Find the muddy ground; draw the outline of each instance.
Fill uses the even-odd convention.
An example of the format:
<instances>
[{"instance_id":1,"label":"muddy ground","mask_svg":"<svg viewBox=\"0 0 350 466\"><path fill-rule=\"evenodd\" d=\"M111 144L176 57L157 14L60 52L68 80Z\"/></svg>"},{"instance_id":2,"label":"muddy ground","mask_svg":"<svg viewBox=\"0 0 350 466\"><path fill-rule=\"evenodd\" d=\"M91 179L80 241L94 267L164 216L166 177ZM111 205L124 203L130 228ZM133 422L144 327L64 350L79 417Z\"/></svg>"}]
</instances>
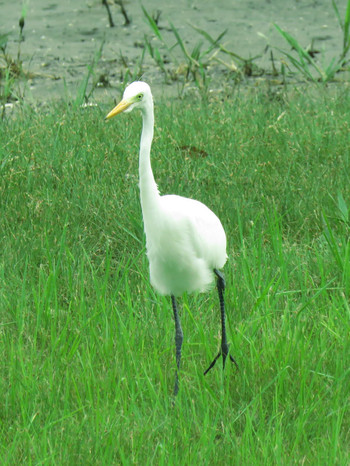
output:
<instances>
[{"instance_id":1,"label":"muddy ground","mask_svg":"<svg viewBox=\"0 0 350 466\"><path fill-rule=\"evenodd\" d=\"M141 60L146 35L156 47L161 43L155 39L138 0L125 1L125 7L131 22L127 27L119 6L110 1L110 6L115 26L110 28L106 9L99 0L27 0L23 40L20 44L20 56L29 78L17 90L27 99L39 103L61 98L75 98L77 90L87 72L87 67L103 42L102 55L95 69L94 79L101 81L92 98L109 103L120 92L120 83L128 78L127 71L138 72L137 62ZM198 41L203 41L203 51L209 44L191 25L202 28L215 38L226 29L226 34L221 41L227 49L247 59L258 56L254 61L255 77L246 79L255 81L271 76L272 67L271 54L272 49L276 68L280 71L282 54L277 47L289 51L290 47L273 27L274 22L297 38L302 46L313 44L313 49L319 51L316 57L320 63L327 64L341 53L342 33L330 0L178 0L174 2L145 0L141 3L152 16L159 16L159 29L170 47L177 41L169 26L169 20L174 24L190 53ZM171 85L165 83L164 75L146 52L142 67L143 78L149 82L157 93L178 89L182 79L184 56L178 45L170 55L163 49L162 53L174 79ZM18 0L0 0L0 34L10 32L7 52L14 57L18 56L19 21L22 9L22 2ZM226 66L212 58L208 72L211 77L209 87L216 89L234 75ZM220 53L217 57L230 66L238 62L228 55ZM340 13L344 18L346 0L337 0Z\"/></svg>"}]
</instances>

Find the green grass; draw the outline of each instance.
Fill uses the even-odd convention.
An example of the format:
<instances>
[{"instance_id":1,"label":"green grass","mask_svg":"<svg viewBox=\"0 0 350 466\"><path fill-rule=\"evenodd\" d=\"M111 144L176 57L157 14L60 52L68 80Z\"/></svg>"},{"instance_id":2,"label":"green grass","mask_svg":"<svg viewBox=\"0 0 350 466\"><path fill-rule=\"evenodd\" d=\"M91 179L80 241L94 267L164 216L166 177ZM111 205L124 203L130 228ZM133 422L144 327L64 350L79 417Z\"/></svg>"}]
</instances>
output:
<instances>
[{"instance_id":1,"label":"green grass","mask_svg":"<svg viewBox=\"0 0 350 466\"><path fill-rule=\"evenodd\" d=\"M184 338L180 391L174 407L171 396L174 380L174 327L169 299L158 296L150 287L138 193L138 146L141 123L139 115L122 116L107 125L103 119L110 107L77 109L59 105L46 112L24 108L14 119L1 122L0 141L0 362L0 456L3 464L248 464L348 464L350 460L350 306L350 222L348 209L350 205L350 94L319 89L317 93L297 91L279 96L264 92L238 93L229 99L156 101L156 126L152 162L161 192L182 194L206 202L221 218L227 233L229 259L226 266L228 327L232 353L240 365L239 372L229 363L224 376L219 365L205 377L201 375L218 349L220 332L217 292L183 297L181 314Z\"/></svg>"}]
</instances>

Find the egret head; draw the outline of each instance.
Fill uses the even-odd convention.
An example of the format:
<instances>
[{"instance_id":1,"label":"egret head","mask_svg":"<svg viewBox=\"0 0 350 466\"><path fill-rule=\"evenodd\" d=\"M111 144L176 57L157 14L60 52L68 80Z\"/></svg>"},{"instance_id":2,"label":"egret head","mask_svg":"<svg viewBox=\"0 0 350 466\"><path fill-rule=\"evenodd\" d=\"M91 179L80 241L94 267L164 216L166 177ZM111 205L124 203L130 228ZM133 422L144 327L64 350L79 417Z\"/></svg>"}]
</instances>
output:
<instances>
[{"instance_id":1,"label":"egret head","mask_svg":"<svg viewBox=\"0 0 350 466\"><path fill-rule=\"evenodd\" d=\"M136 108L143 110L149 103L152 103L152 96L150 88L148 84L140 81L136 81L127 86L124 92L123 97L121 101L106 117L107 120L118 114L122 112L129 112Z\"/></svg>"}]
</instances>

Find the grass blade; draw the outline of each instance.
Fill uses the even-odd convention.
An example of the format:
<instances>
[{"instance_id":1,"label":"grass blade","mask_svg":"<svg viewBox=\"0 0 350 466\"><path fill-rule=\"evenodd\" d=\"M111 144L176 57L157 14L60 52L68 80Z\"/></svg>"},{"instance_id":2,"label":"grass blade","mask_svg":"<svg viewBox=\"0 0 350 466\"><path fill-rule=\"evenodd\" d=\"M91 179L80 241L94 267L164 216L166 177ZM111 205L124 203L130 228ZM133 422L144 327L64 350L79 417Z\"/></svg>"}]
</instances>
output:
<instances>
[{"instance_id":1,"label":"grass blade","mask_svg":"<svg viewBox=\"0 0 350 466\"><path fill-rule=\"evenodd\" d=\"M274 24L274 25L277 30L285 39L298 54L301 60L305 59L308 63L313 64L313 60L311 56L302 48L296 39L287 32L283 30L276 24Z\"/></svg>"},{"instance_id":2,"label":"grass blade","mask_svg":"<svg viewBox=\"0 0 350 466\"><path fill-rule=\"evenodd\" d=\"M9 38L10 33L4 33L6 34L1 34L0 37L0 49L5 49L6 46L8 41L8 36Z\"/></svg>"},{"instance_id":3,"label":"grass blade","mask_svg":"<svg viewBox=\"0 0 350 466\"><path fill-rule=\"evenodd\" d=\"M152 17L142 5L142 10L148 21L150 26L154 33L158 38L160 40L165 44L165 42L155 21Z\"/></svg>"},{"instance_id":4,"label":"grass blade","mask_svg":"<svg viewBox=\"0 0 350 466\"><path fill-rule=\"evenodd\" d=\"M336 15L337 19L342 30L344 29L344 25L341 17L336 3L335 0L332 0L332 5Z\"/></svg>"},{"instance_id":5,"label":"grass blade","mask_svg":"<svg viewBox=\"0 0 350 466\"><path fill-rule=\"evenodd\" d=\"M197 60L194 59L188 52L186 48L180 35L174 25L170 22L169 23L171 28L177 40L177 42L179 45L185 56L188 60L189 62L194 63L198 68L200 65Z\"/></svg>"},{"instance_id":6,"label":"grass blade","mask_svg":"<svg viewBox=\"0 0 350 466\"><path fill-rule=\"evenodd\" d=\"M339 190L337 198L338 202L338 208L341 214L342 218L342 220L346 223L348 223L349 219L349 211L347 205L343 196L341 192Z\"/></svg>"},{"instance_id":7,"label":"grass blade","mask_svg":"<svg viewBox=\"0 0 350 466\"><path fill-rule=\"evenodd\" d=\"M343 50L341 55L340 60L344 59L350 47L350 0L348 0L348 1L345 14L344 21L342 19L340 15L339 10L335 1L336 0L332 0L332 5L339 24L342 30L343 34Z\"/></svg>"},{"instance_id":8,"label":"grass blade","mask_svg":"<svg viewBox=\"0 0 350 466\"><path fill-rule=\"evenodd\" d=\"M296 39L287 32L283 30L276 24L274 24L275 28L290 45L298 54L299 60L297 68L301 71L307 76L310 77L311 74L308 68L308 65L311 65L318 74L323 82L328 81L332 76L326 74L316 63L307 51L300 45ZM296 66L297 61L291 59L291 55L281 50L292 62ZM314 81L314 78L311 79Z\"/></svg>"},{"instance_id":9,"label":"grass blade","mask_svg":"<svg viewBox=\"0 0 350 466\"><path fill-rule=\"evenodd\" d=\"M77 95L74 103L74 107L78 107L82 105L86 99L88 101L87 90L88 84L91 76L93 75L95 68L99 61L102 55L103 45L104 47L105 40L103 40L98 50L96 50L93 58L90 65L87 66L87 72L80 85L78 89ZM91 95L91 91L90 93L89 95Z\"/></svg>"},{"instance_id":10,"label":"grass blade","mask_svg":"<svg viewBox=\"0 0 350 466\"><path fill-rule=\"evenodd\" d=\"M215 47L219 46L219 41L226 35L227 31L227 29L220 33L218 37L215 39L206 31L198 27L191 24L190 25L190 26L204 37Z\"/></svg>"},{"instance_id":11,"label":"grass blade","mask_svg":"<svg viewBox=\"0 0 350 466\"><path fill-rule=\"evenodd\" d=\"M324 224L325 228L324 231L324 236L329 246L331 252L339 268L339 269L343 271L344 267L344 262L338 243L337 239L334 234L329 221L325 214L324 213L322 217Z\"/></svg>"},{"instance_id":12,"label":"grass blade","mask_svg":"<svg viewBox=\"0 0 350 466\"><path fill-rule=\"evenodd\" d=\"M344 27L343 34L344 32L343 45L343 57L344 59L350 47L350 0L348 0L347 6L344 23Z\"/></svg>"}]
</instances>

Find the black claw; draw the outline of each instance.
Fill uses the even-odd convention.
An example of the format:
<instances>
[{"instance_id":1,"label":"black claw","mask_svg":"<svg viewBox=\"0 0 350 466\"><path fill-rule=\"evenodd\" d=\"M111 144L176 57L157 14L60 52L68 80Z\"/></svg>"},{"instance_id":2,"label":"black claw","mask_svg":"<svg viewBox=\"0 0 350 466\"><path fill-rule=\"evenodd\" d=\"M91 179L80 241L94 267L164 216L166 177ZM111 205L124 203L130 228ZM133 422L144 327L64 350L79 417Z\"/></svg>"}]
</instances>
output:
<instances>
[{"instance_id":1,"label":"black claw","mask_svg":"<svg viewBox=\"0 0 350 466\"><path fill-rule=\"evenodd\" d=\"M227 356L229 356L231 362L235 364L237 369L239 369L238 365L234 358L228 353L228 349L229 349L228 345L227 345L219 351L219 352L210 365L206 370L204 373L205 376L214 366L216 362L219 358L221 355L223 358L223 369L224 371Z\"/></svg>"},{"instance_id":2,"label":"black claw","mask_svg":"<svg viewBox=\"0 0 350 466\"><path fill-rule=\"evenodd\" d=\"M206 375L214 366L216 362L220 356L221 354L221 350L216 357L214 359L208 368L205 370L204 375Z\"/></svg>"},{"instance_id":3,"label":"black claw","mask_svg":"<svg viewBox=\"0 0 350 466\"><path fill-rule=\"evenodd\" d=\"M229 355L231 362L233 362L235 365L237 369L238 371L239 369L239 368L238 364L234 358L232 357L234 356Z\"/></svg>"}]
</instances>

